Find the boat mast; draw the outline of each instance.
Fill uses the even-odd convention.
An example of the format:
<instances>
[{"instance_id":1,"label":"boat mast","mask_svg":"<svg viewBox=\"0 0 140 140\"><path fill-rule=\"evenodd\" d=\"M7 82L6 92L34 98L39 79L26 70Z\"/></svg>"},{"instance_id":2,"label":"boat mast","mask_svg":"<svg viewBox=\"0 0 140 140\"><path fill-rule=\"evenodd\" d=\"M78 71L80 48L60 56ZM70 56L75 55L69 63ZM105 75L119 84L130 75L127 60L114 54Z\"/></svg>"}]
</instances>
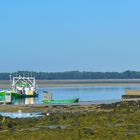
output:
<instances>
[{"instance_id":1,"label":"boat mast","mask_svg":"<svg viewBox=\"0 0 140 140\"><path fill-rule=\"evenodd\" d=\"M11 84L12 82L11 74L9 76L10 80Z\"/></svg>"},{"instance_id":2,"label":"boat mast","mask_svg":"<svg viewBox=\"0 0 140 140\"><path fill-rule=\"evenodd\" d=\"M10 80L10 87L12 85L12 81L11 72L9 76Z\"/></svg>"}]
</instances>

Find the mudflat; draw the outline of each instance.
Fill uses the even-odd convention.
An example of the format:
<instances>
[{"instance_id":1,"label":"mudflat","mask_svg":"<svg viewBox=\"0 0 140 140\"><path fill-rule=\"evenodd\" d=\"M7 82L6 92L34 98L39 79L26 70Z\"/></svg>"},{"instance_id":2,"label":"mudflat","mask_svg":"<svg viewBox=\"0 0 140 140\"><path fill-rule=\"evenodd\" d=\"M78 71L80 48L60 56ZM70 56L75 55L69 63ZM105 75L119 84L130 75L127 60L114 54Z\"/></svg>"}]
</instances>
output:
<instances>
[{"instance_id":1,"label":"mudflat","mask_svg":"<svg viewBox=\"0 0 140 140\"><path fill-rule=\"evenodd\" d=\"M39 118L19 119L12 119L8 117L4 118L0 115L0 122L2 122L0 126L0 139L3 140L7 139L10 140L40 140L48 139L51 140L57 139L58 140L72 140L70 139L76 140L80 139L81 140L121 140L139 140L140 136L140 118L139 120L140 112L140 100L135 100L133 101L124 101L116 103L111 104L107 104L93 105L95 104L87 105L60 105L62 106L57 105L51 106L52 105L46 106L23 106L5 105L1 105L0 111L15 111L19 109L25 112L36 112L40 111L44 113L45 116ZM46 114L49 112L49 115Z\"/></svg>"},{"instance_id":2,"label":"mudflat","mask_svg":"<svg viewBox=\"0 0 140 140\"><path fill-rule=\"evenodd\" d=\"M47 87L68 87L85 86L140 86L140 79L100 79L92 80L94 79L90 79L88 80L37 80L37 83L38 87L44 88ZM10 88L11 86L11 84L9 80L0 80L0 88Z\"/></svg>"}]
</instances>

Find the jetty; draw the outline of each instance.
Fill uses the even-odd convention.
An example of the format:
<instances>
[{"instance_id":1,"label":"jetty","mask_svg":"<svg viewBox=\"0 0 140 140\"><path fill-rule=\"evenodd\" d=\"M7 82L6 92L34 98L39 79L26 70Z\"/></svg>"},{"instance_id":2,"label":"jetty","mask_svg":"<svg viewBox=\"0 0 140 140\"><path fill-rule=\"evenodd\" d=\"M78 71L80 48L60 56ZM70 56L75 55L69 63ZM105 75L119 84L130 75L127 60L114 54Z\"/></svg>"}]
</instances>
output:
<instances>
[{"instance_id":1,"label":"jetty","mask_svg":"<svg viewBox=\"0 0 140 140\"><path fill-rule=\"evenodd\" d=\"M140 90L126 90L126 94L122 96L122 99L127 99L136 98L140 98Z\"/></svg>"}]
</instances>

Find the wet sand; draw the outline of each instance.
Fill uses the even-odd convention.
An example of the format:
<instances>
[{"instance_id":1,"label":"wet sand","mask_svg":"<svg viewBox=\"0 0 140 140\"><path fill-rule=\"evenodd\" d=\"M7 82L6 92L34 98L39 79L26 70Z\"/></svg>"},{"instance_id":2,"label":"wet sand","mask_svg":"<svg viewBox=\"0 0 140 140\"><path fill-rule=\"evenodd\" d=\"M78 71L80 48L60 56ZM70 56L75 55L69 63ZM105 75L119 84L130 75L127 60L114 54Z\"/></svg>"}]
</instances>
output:
<instances>
[{"instance_id":1,"label":"wet sand","mask_svg":"<svg viewBox=\"0 0 140 140\"><path fill-rule=\"evenodd\" d=\"M36 81L39 88L52 87L73 87L90 86L140 86L140 79L100 79L98 80L38 80ZM11 86L10 81L8 80L0 80L0 88L10 88Z\"/></svg>"},{"instance_id":2,"label":"wet sand","mask_svg":"<svg viewBox=\"0 0 140 140\"><path fill-rule=\"evenodd\" d=\"M20 110L24 112L44 112L44 113L49 111L50 109L53 112L76 112L83 111L81 112L88 111L93 111L98 108L98 107L102 105L109 106L113 104L119 104L127 102L140 102L140 98L133 98L131 99L125 99L119 100L112 102L114 101L106 102L100 102L100 101L98 102L90 101L87 103L88 102L82 103L78 102L80 103L66 104L37 104L21 105L5 104L1 104L0 107L1 105L0 110L0 112L18 112L18 110Z\"/></svg>"}]
</instances>

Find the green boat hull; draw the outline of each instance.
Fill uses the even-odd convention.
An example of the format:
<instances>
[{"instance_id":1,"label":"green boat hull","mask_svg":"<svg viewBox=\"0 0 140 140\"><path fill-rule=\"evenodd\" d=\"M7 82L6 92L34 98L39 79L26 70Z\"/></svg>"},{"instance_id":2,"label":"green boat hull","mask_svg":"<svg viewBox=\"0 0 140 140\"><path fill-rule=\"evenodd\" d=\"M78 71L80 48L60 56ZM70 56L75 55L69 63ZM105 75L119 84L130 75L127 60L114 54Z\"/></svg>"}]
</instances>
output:
<instances>
[{"instance_id":1,"label":"green boat hull","mask_svg":"<svg viewBox=\"0 0 140 140\"><path fill-rule=\"evenodd\" d=\"M78 103L79 102L79 98L76 98L76 99L62 100L46 100L48 99L43 100L43 103L48 104L59 104L63 103L61 104L70 103Z\"/></svg>"},{"instance_id":2,"label":"green boat hull","mask_svg":"<svg viewBox=\"0 0 140 140\"><path fill-rule=\"evenodd\" d=\"M24 98L37 97L38 95L39 94L35 93L32 95L21 94L13 92L10 92L12 97L17 98ZM0 94L1 97L5 97L6 93L6 91L1 91Z\"/></svg>"}]
</instances>

